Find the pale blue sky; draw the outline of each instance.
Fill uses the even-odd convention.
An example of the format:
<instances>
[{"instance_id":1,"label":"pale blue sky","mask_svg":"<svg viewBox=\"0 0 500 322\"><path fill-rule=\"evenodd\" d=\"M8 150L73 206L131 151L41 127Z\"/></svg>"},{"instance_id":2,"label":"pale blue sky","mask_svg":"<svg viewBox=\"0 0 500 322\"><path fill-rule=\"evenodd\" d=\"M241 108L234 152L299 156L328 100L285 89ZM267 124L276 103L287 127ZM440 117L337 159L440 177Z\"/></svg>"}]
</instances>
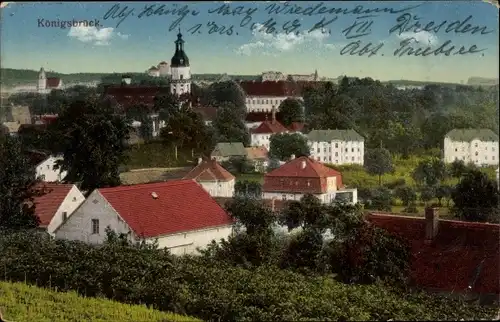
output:
<instances>
[{"instance_id":1,"label":"pale blue sky","mask_svg":"<svg viewBox=\"0 0 500 322\"><path fill-rule=\"evenodd\" d=\"M364 2L358 1L324 2L324 7L351 10L358 6L371 9L387 7L396 10L421 5L406 12L413 17L418 16L422 24L448 22L437 32L420 32L415 39L429 42L435 49L449 39L456 47L474 45L485 51L465 55L414 57L395 57L393 53L402 39L412 36L412 32L402 33L388 33L403 13L380 13L372 19L371 34L359 39L364 43L385 43L375 57L340 55L341 49L350 42L342 31L353 23L360 14L321 13L313 15L268 14L270 4L284 6L284 2L229 2L228 6L233 10L240 6L257 10L251 16L251 22L244 27L238 27L245 15L220 15L208 12L225 4L221 2L157 3L153 2L53 3L14 3L2 9L1 53L2 67L33 69L37 70L42 66L47 69L65 73L86 72L141 72L163 60L169 61L173 54L177 29L169 31L169 27L180 15L139 17L145 6L155 5L155 10L164 4L164 9L178 9L186 5L189 12L179 24L184 36L186 52L190 60L193 73L258 74L264 71L277 70L287 73L313 73L316 68L320 76L335 77L340 75L367 76L382 80L403 79L458 82L471 76L498 77L498 9L489 4L477 1L429 2ZM275 19L278 31L288 21L298 20L300 35L270 34L250 30L251 23L261 24L270 18ZM101 28L74 28L39 27L39 18L45 21L83 19L100 21ZM445 32L447 24L459 20L463 21L469 16L473 16L463 25L485 26L489 34ZM133 12L117 27L118 19L104 19L105 14L116 4ZM207 24L212 21L221 26L235 26L232 35L209 34ZM308 33L309 29L323 18L327 21L336 17L335 21L326 27L324 35L320 30ZM315 7L321 2L290 1L287 6ZM187 32L198 24L204 25L197 32ZM422 41L418 46L426 47Z\"/></svg>"}]
</instances>

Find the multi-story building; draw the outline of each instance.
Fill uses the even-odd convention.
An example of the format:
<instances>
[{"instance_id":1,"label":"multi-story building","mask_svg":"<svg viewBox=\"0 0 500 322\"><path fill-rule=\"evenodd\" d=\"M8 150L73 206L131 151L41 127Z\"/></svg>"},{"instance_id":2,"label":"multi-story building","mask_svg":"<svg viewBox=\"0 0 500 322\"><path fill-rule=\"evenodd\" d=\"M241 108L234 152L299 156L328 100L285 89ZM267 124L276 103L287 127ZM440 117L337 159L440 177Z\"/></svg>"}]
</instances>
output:
<instances>
[{"instance_id":1,"label":"multi-story building","mask_svg":"<svg viewBox=\"0 0 500 322\"><path fill-rule=\"evenodd\" d=\"M302 99L299 88L290 82L284 81L265 81L261 82L255 81L243 81L239 83L246 94L246 103L247 113L256 112L271 112L274 106L279 111L279 106L285 99L290 98Z\"/></svg>"},{"instance_id":2,"label":"multi-story building","mask_svg":"<svg viewBox=\"0 0 500 322\"><path fill-rule=\"evenodd\" d=\"M310 156L316 160L324 163L339 164L358 164L363 165L364 161L364 138L354 130L350 129L348 130L313 130L307 134L310 150Z\"/></svg>"},{"instance_id":3,"label":"multi-story building","mask_svg":"<svg viewBox=\"0 0 500 322\"><path fill-rule=\"evenodd\" d=\"M274 107L272 114L272 120L266 120L260 124L257 128L251 130L250 135L251 133L251 146L257 147L262 146L260 147L265 147L269 152L270 148L270 138L273 134L284 133L290 132L289 130L276 120L276 110Z\"/></svg>"},{"instance_id":4,"label":"multi-story building","mask_svg":"<svg viewBox=\"0 0 500 322\"><path fill-rule=\"evenodd\" d=\"M453 129L445 135L444 142L444 161L450 163L456 160L461 160L467 163L471 162L479 166L486 165L498 165L498 147L499 149L498 135L489 129Z\"/></svg>"},{"instance_id":5,"label":"multi-story building","mask_svg":"<svg viewBox=\"0 0 500 322\"><path fill-rule=\"evenodd\" d=\"M328 203L341 198L345 201L357 203L357 189L347 189L342 182L342 176L340 172L334 170L311 158L303 156L298 158L292 156L290 161L284 164L278 168L268 173L264 177L264 183L262 188L263 194L262 198L270 200L300 200L305 194L312 194L324 203Z\"/></svg>"}]
</instances>

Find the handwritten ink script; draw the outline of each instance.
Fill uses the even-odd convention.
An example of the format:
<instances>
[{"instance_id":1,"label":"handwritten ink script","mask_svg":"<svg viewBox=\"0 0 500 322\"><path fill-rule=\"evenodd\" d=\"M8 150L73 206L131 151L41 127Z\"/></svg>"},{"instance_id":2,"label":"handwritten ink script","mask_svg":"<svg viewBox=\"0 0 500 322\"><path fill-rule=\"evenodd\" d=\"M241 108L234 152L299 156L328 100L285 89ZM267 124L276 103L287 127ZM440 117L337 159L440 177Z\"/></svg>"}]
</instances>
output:
<instances>
[{"instance_id":1,"label":"handwritten ink script","mask_svg":"<svg viewBox=\"0 0 500 322\"><path fill-rule=\"evenodd\" d=\"M427 21L413 12L423 4L405 6L404 8L381 7L367 8L362 5L339 7L334 7L323 2L308 5L286 2L264 5L233 3L217 3L203 9L193 4L146 4L136 7L120 4L114 4L104 13L103 20L116 22L116 28L132 17L141 20L157 17L163 17L171 24L167 27L170 32L177 30L188 17L196 17L197 23L187 26L183 25L184 32L191 34L203 34L227 36L237 36L244 30L276 35L280 33L300 35L317 32L329 35L336 33L343 36L348 43L340 51L340 55L361 56L370 57L378 55L391 54L396 57L411 56L419 57L445 55L443 56L472 54L484 52L487 48L480 48L476 45L466 46L454 43L453 40L446 40L439 44L428 42L430 40L408 35L417 35L422 32L433 35L442 34L448 35L467 34L477 37L494 32L485 26L472 24L473 16L452 21ZM388 36L399 35L400 41L395 45L396 49L384 50L386 43L382 41L375 43L365 40L373 37L373 27L382 21L391 21ZM340 16L353 18L352 22L342 26L338 21ZM229 24L220 22L221 17L234 17L237 23ZM305 24L305 18L314 22Z\"/></svg>"}]
</instances>

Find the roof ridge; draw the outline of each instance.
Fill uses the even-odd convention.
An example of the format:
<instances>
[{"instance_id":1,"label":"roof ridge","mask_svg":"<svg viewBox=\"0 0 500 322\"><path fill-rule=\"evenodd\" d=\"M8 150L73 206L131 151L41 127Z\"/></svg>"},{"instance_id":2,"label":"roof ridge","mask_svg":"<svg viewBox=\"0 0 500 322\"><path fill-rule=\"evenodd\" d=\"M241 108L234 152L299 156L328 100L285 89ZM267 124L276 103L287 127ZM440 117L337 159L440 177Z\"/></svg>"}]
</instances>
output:
<instances>
[{"instance_id":1,"label":"roof ridge","mask_svg":"<svg viewBox=\"0 0 500 322\"><path fill-rule=\"evenodd\" d=\"M191 183L195 181L192 179L179 179L177 180L168 181L160 182L155 182L145 183L130 185L125 185L114 187L99 188L96 190L103 191L119 190L121 191L136 190L142 188L144 188L155 185L166 185L170 186L181 185Z\"/></svg>"}]
</instances>

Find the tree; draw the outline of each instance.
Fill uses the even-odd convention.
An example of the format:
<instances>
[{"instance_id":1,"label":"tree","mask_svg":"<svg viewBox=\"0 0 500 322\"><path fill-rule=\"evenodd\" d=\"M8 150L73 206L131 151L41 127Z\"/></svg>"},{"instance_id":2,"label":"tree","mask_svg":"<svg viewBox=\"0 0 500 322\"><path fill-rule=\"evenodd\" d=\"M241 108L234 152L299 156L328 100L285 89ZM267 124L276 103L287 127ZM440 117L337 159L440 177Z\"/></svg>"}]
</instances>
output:
<instances>
[{"instance_id":1,"label":"tree","mask_svg":"<svg viewBox=\"0 0 500 322\"><path fill-rule=\"evenodd\" d=\"M377 149L373 149L365 151L364 160L364 167L367 172L372 175L377 175L378 177L379 187L381 184L381 177L383 174L390 173L394 171L394 169L391 156L388 150L383 148L379 148Z\"/></svg>"},{"instance_id":2,"label":"tree","mask_svg":"<svg viewBox=\"0 0 500 322\"><path fill-rule=\"evenodd\" d=\"M261 198L262 194L262 187L260 183L258 182L245 180L243 181L237 181L235 185L235 196L240 197L259 199Z\"/></svg>"},{"instance_id":3,"label":"tree","mask_svg":"<svg viewBox=\"0 0 500 322\"><path fill-rule=\"evenodd\" d=\"M287 134L289 133L280 133L271 135L270 140L270 149L269 153L271 157L284 161L289 159L293 154L297 157L310 155L310 150L308 144L307 138L299 133Z\"/></svg>"},{"instance_id":4,"label":"tree","mask_svg":"<svg viewBox=\"0 0 500 322\"><path fill-rule=\"evenodd\" d=\"M468 167L463 160L460 160L456 159L450 164L449 168L449 172L451 176L455 178L459 178L463 175L468 171Z\"/></svg>"},{"instance_id":5,"label":"tree","mask_svg":"<svg viewBox=\"0 0 500 322\"><path fill-rule=\"evenodd\" d=\"M449 198L451 195L452 190L450 186L446 185L437 185L439 186L435 187L435 196L438 200L438 206L441 206L442 204L442 199L445 198Z\"/></svg>"},{"instance_id":6,"label":"tree","mask_svg":"<svg viewBox=\"0 0 500 322\"><path fill-rule=\"evenodd\" d=\"M419 163L412 173L412 176L417 183L421 185L433 186L436 185L442 181L447 177L447 167L445 163L441 160L437 158L431 158L419 162Z\"/></svg>"},{"instance_id":7,"label":"tree","mask_svg":"<svg viewBox=\"0 0 500 322\"><path fill-rule=\"evenodd\" d=\"M370 191L369 202L365 206L365 208L375 210L391 212L392 210L392 194L390 190L386 187L381 186Z\"/></svg>"},{"instance_id":8,"label":"tree","mask_svg":"<svg viewBox=\"0 0 500 322\"><path fill-rule=\"evenodd\" d=\"M119 167L126 159L125 154L126 144L131 130L130 121L122 115L116 114L112 106L92 98L85 100L75 100L64 107L57 120L50 130L55 140L54 152L62 152L63 158L56 166L69 173L65 178L66 182L80 183L80 188L89 193L96 188L120 185Z\"/></svg>"},{"instance_id":9,"label":"tree","mask_svg":"<svg viewBox=\"0 0 500 322\"><path fill-rule=\"evenodd\" d=\"M427 207L427 203L433 199L435 197L436 193L436 188L432 186L425 186L420 189L420 199Z\"/></svg>"},{"instance_id":10,"label":"tree","mask_svg":"<svg viewBox=\"0 0 500 322\"><path fill-rule=\"evenodd\" d=\"M287 98L280 104L278 113L280 118L282 122L286 127L290 126L294 122L304 122L304 109L301 102L299 100L292 98Z\"/></svg>"},{"instance_id":11,"label":"tree","mask_svg":"<svg viewBox=\"0 0 500 322\"><path fill-rule=\"evenodd\" d=\"M236 113L242 116L246 113L246 95L244 91L240 85L234 81L225 81L223 82L216 82L211 84L208 89L208 94L210 97L210 105L218 107L228 104L232 105Z\"/></svg>"},{"instance_id":12,"label":"tree","mask_svg":"<svg viewBox=\"0 0 500 322\"><path fill-rule=\"evenodd\" d=\"M39 224L39 219L35 212L35 206L33 203L33 198L43 193L43 189L37 186L38 182L35 178L35 169L24 155L21 143L18 139L7 136L0 140L0 229L15 229L36 228Z\"/></svg>"},{"instance_id":13,"label":"tree","mask_svg":"<svg viewBox=\"0 0 500 322\"><path fill-rule=\"evenodd\" d=\"M152 134L153 128L152 120L149 115L150 111L148 107L142 104L133 106L126 110L126 116L131 120L137 121L141 123L139 129L139 133L142 138L146 140L151 140L153 133Z\"/></svg>"},{"instance_id":14,"label":"tree","mask_svg":"<svg viewBox=\"0 0 500 322\"><path fill-rule=\"evenodd\" d=\"M403 204L405 207L404 212L413 213L417 212L415 205L415 201L417 200L417 196L416 192L412 187L408 186L403 186L405 187L400 187L396 189L396 193L395 194L398 198L402 200Z\"/></svg>"},{"instance_id":15,"label":"tree","mask_svg":"<svg viewBox=\"0 0 500 322\"><path fill-rule=\"evenodd\" d=\"M218 109L216 117L212 124L215 130L218 143L219 142L241 142L247 147L250 143L250 135L248 129L243 120L243 116L239 112L237 107L231 103L227 102L218 107Z\"/></svg>"},{"instance_id":16,"label":"tree","mask_svg":"<svg viewBox=\"0 0 500 322\"><path fill-rule=\"evenodd\" d=\"M478 170L472 170L464 175L453 191L451 197L453 201L453 206L452 210L458 218L469 221L476 221L483 222L487 221L498 222L499 220L498 204L499 200L499 194L497 185L493 180L489 179L487 175Z\"/></svg>"}]
</instances>

